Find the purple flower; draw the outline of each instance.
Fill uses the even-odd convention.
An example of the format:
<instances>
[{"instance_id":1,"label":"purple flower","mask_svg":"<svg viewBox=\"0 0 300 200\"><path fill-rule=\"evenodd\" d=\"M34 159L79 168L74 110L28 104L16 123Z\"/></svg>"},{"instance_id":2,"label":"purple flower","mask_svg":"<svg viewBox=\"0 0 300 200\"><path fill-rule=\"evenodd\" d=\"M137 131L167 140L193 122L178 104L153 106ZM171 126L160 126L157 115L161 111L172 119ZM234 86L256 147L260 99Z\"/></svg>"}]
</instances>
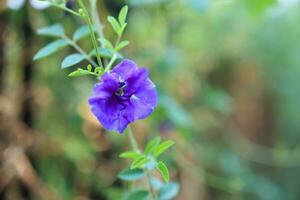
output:
<instances>
[{"instance_id":1,"label":"purple flower","mask_svg":"<svg viewBox=\"0 0 300 200\"><path fill-rule=\"evenodd\" d=\"M95 84L92 95L89 98L89 102L92 112L106 129L111 130L115 130L121 133L125 130L128 124L140 119L144 119L153 112L154 108L157 104L157 92L154 84L148 77L148 71L144 68L139 68L132 60L125 59L109 72L104 74L100 83Z\"/></svg>"}]
</instances>

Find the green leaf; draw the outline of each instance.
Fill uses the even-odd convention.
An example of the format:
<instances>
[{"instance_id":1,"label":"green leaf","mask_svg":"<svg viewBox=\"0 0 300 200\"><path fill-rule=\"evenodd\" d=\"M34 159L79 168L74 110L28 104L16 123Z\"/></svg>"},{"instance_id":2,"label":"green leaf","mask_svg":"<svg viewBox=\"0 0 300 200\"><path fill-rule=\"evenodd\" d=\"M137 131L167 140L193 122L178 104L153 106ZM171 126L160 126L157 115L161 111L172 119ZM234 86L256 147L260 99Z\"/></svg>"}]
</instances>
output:
<instances>
[{"instance_id":1,"label":"green leaf","mask_svg":"<svg viewBox=\"0 0 300 200\"><path fill-rule=\"evenodd\" d=\"M137 152L133 151L126 151L128 152L124 152L119 155L119 157L124 158L128 158L135 159L141 156L141 154Z\"/></svg>"},{"instance_id":2,"label":"green leaf","mask_svg":"<svg viewBox=\"0 0 300 200\"><path fill-rule=\"evenodd\" d=\"M153 139L149 142L148 143L146 146L144 151L146 155L150 155L148 154L152 153L153 149L159 145L160 141L160 137L157 137Z\"/></svg>"},{"instance_id":3,"label":"green leaf","mask_svg":"<svg viewBox=\"0 0 300 200\"><path fill-rule=\"evenodd\" d=\"M113 49L113 47L112 43L108 40L104 38L100 38L99 40L103 46L109 49Z\"/></svg>"},{"instance_id":4,"label":"green leaf","mask_svg":"<svg viewBox=\"0 0 300 200\"><path fill-rule=\"evenodd\" d=\"M99 53L102 58L111 58L113 56L113 52L110 50L106 48L98 48ZM93 51L92 49L89 53L89 56L96 56L96 52L94 48ZM117 53L117 59L123 59L123 56L119 53Z\"/></svg>"},{"instance_id":5,"label":"green leaf","mask_svg":"<svg viewBox=\"0 0 300 200\"><path fill-rule=\"evenodd\" d=\"M118 51L127 46L128 44L129 46L129 41L125 40L123 41L122 41L117 45L116 50L117 51Z\"/></svg>"},{"instance_id":6,"label":"green leaf","mask_svg":"<svg viewBox=\"0 0 300 200\"><path fill-rule=\"evenodd\" d=\"M87 69L89 72L92 72L92 68L91 64L88 64Z\"/></svg>"},{"instance_id":7,"label":"green leaf","mask_svg":"<svg viewBox=\"0 0 300 200\"><path fill-rule=\"evenodd\" d=\"M174 144L174 142L170 140L169 140L167 141L166 141L162 143L158 146L154 148L154 154L153 152L154 157L157 157L169 148Z\"/></svg>"},{"instance_id":8,"label":"green leaf","mask_svg":"<svg viewBox=\"0 0 300 200\"><path fill-rule=\"evenodd\" d=\"M62 63L61 68L65 68L70 67L74 65L79 63L85 59L84 56L78 53L74 53L74 54L69 55L66 57L64 59Z\"/></svg>"},{"instance_id":9,"label":"green leaf","mask_svg":"<svg viewBox=\"0 0 300 200\"><path fill-rule=\"evenodd\" d=\"M145 164L151 160L144 155L141 155L133 161L130 167L130 169L140 168L141 167Z\"/></svg>"},{"instance_id":10,"label":"green leaf","mask_svg":"<svg viewBox=\"0 0 300 200\"><path fill-rule=\"evenodd\" d=\"M179 191L179 184L176 182L172 182L168 184L167 184L162 187L161 188L158 193L158 200L169 200L174 198L178 195Z\"/></svg>"},{"instance_id":11,"label":"green leaf","mask_svg":"<svg viewBox=\"0 0 300 200\"><path fill-rule=\"evenodd\" d=\"M112 16L108 16L107 19L110 23L114 30L119 36L121 32L119 31L121 31L121 27L117 20L113 17Z\"/></svg>"},{"instance_id":12,"label":"green leaf","mask_svg":"<svg viewBox=\"0 0 300 200\"><path fill-rule=\"evenodd\" d=\"M150 193L148 191L142 190L137 190L139 191L134 191L129 194L125 199L126 200L150 200Z\"/></svg>"},{"instance_id":13,"label":"green leaf","mask_svg":"<svg viewBox=\"0 0 300 200\"><path fill-rule=\"evenodd\" d=\"M139 179L143 177L144 177L145 174L143 170L141 169L124 169L126 170L122 170L117 176L119 178L125 181L134 181Z\"/></svg>"},{"instance_id":14,"label":"green leaf","mask_svg":"<svg viewBox=\"0 0 300 200\"><path fill-rule=\"evenodd\" d=\"M119 22L121 25L121 26L125 23L128 11L128 7L126 4L125 7L124 5L120 11L118 18Z\"/></svg>"},{"instance_id":15,"label":"green leaf","mask_svg":"<svg viewBox=\"0 0 300 200\"><path fill-rule=\"evenodd\" d=\"M86 70L79 68L75 71L74 71L67 76L72 77L77 77L86 75L90 75L92 73L87 70Z\"/></svg>"},{"instance_id":16,"label":"green leaf","mask_svg":"<svg viewBox=\"0 0 300 200\"><path fill-rule=\"evenodd\" d=\"M68 44L68 42L64 40L60 39L61 40L57 40L48 44L37 52L35 56L34 55L33 60L37 60L48 56L56 52L64 47L66 47Z\"/></svg>"},{"instance_id":17,"label":"green leaf","mask_svg":"<svg viewBox=\"0 0 300 200\"><path fill-rule=\"evenodd\" d=\"M159 171L163 178L165 182L169 182L169 172L167 166L161 161L159 161L156 166L156 169Z\"/></svg>"},{"instance_id":18,"label":"green leaf","mask_svg":"<svg viewBox=\"0 0 300 200\"><path fill-rule=\"evenodd\" d=\"M89 35L90 33L89 27L86 25L79 27L74 33L72 38L74 38L72 39L76 42L85 37ZM92 29L95 31L95 28Z\"/></svg>"},{"instance_id":19,"label":"green leaf","mask_svg":"<svg viewBox=\"0 0 300 200\"><path fill-rule=\"evenodd\" d=\"M64 29L62 25L60 24L56 24L46 27L41 28L37 30L37 34L42 35L58 37L60 37L64 35Z\"/></svg>"}]
</instances>

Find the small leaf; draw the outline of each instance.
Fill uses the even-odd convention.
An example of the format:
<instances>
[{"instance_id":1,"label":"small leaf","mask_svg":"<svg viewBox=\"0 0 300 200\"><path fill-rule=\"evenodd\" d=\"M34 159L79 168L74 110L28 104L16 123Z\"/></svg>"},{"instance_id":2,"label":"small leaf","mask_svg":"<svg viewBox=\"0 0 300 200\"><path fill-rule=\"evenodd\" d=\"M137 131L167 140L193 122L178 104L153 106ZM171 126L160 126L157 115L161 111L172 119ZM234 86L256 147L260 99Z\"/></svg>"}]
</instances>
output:
<instances>
[{"instance_id":1,"label":"small leaf","mask_svg":"<svg viewBox=\"0 0 300 200\"><path fill-rule=\"evenodd\" d=\"M102 67L96 67L94 71L96 74L101 75L105 72L104 71Z\"/></svg>"},{"instance_id":2,"label":"small leaf","mask_svg":"<svg viewBox=\"0 0 300 200\"><path fill-rule=\"evenodd\" d=\"M122 170L117 176L119 178L126 181L134 181L139 179L143 177L144 177L145 174L143 170L141 169L124 169L126 170Z\"/></svg>"},{"instance_id":3,"label":"small leaf","mask_svg":"<svg viewBox=\"0 0 300 200\"><path fill-rule=\"evenodd\" d=\"M118 18L119 22L120 22L121 26L125 23L128 11L128 7L126 4L125 7L124 5L120 11Z\"/></svg>"},{"instance_id":4,"label":"small leaf","mask_svg":"<svg viewBox=\"0 0 300 200\"><path fill-rule=\"evenodd\" d=\"M74 33L72 38L74 38L72 39L76 42L85 37L89 35L90 33L89 27L86 25L79 27ZM92 29L95 31L95 28Z\"/></svg>"},{"instance_id":5,"label":"small leaf","mask_svg":"<svg viewBox=\"0 0 300 200\"><path fill-rule=\"evenodd\" d=\"M64 59L62 63L61 68L65 68L70 67L74 65L79 63L84 60L84 56L78 53L74 53L74 54L69 55L66 57Z\"/></svg>"},{"instance_id":6,"label":"small leaf","mask_svg":"<svg viewBox=\"0 0 300 200\"><path fill-rule=\"evenodd\" d=\"M128 158L135 159L141 156L141 154L137 152L133 151L126 151L128 152L124 152L119 155L119 157L124 158Z\"/></svg>"},{"instance_id":7,"label":"small leaf","mask_svg":"<svg viewBox=\"0 0 300 200\"><path fill-rule=\"evenodd\" d=\"M110 23L114 30L118 35L120 35L121 27L120 25L114 17L110 16L108 16L107 19Z\"/></svg>"},{"instance_id":8,"label":"small leaf","mask_svg":"<svg viewBox=\"0 0 300 200\"><path fill-rule=\"evenodd\" d=\"M102 58L111 58L113 56L113 52L110 50L106 48L98 48L99 53ZM96 56L96 52L94 48L93 50L92 50L89 52L89 56ZM123 59L123 56L119 53L117 53L117 59Z\"/></svg>"},{"instance_id":9,"label":"small leaf","mask_svg":"<svg viewBox=\"0 0 300 200\"><path fill-rule=\"evenodd\" d=\"M89 72L92 72L92 68L91 64L88 64L87 69Z\"/></svg>"},{"instance_id":10,"label":"small leaf","mask_svg":"<svg viewBox=\"0 0 300 200\"><path fill-rule=\"evenodd\" d=\"M46 27L41 28L37 30L37 34L42 35L58 37L60 37L64 35L64 29L62 25L60 24L56 24Z\"/></svg>"},{"instance_id":11,"label":"small leaf","mask_svg":"<svg viewBox=\"0 0 300 200\"><path fill-rule=\"evenodd\" d=\"M38 51L36 54L33 58L33 60L37 60L48 56L54 53L59 50L68 45L67 41L60 39L61 40L57 40L48 44Z\"/></svg>"},{"instance_id":12,"label":"small leaf","mask_svg":"<svg viewBox=\"0 0 300 200\"><path fill-rule=\"evenodd\" d=\"M142 155L140 156L133 161L130 167L130 169L133 169L141 167L145 164L151 160L144 155Z\"/></svg>"},{"instance_id":13,"label":"small leaf","mask_svg":"<svg viewBox=\"0 0 300 200\"><path fill-rule=\"evenodd\" d=\"M134 191L129 194L125 199L126 200L150 200L150 193L148 191L142 190L137 190L139 191Z\"/></svg>"},{"instance_id":14,"label":"small leaf","mask_svg":"<svg viewBox=\"0 0 300 200\"><path fill-rule=\"evenodd\" d=\"M155 138L149 142L146 146L144 151L146 155L150 155L148 154L152 153L153 149L159 145L160 141L160 137L157 137Z\"/></svg>"},{"instance_id":15,"label":"small leaf","mask_svg":"<svg viewBox=\"0 0 300 200\"><path fill-rule=\"evenodd\" d=\"M117 45L116 50L117 51L118 51L127 46L128 44L129 46L129 41L125 40L123 41L122 41Z\"/></svg>"},{"instance_id":16,"label":"small leaf","mask_svg":"<svg viewBox=\"0 0 300 200\"><path fill-rule=\"evenodd\" d=\"M170 183L165 185L159 190L158 195L158 200L169 200L174 198L178 195L179 191L179 184L176 182L172 182Z\"/></svg>"},{"instance_id":17,"label":"small leaf","mask_svg":"<svg viewBox=\"0 0 300 200\"><path fill-rule=\"evenodd\" d=\"M163 178L165 182L169 182L169 172L167 166L161 161L160 160L157 164L156 169L159 171Z\"/></svg>"},{"instance_id":18,"label":"small leaf","mask_svg":"<svg viewBox=\"0 0 300 200\"><path fill-rule=\"evenodd\" d=\"M112 43L108 40L104 38L100 38L99 40L103 46L109 49L113 49L113 47Z\"/></svg>"},{"instance_id":19,"label":"small leaf","mask_svg":"<svg viewBox=\"0 0 300 200\"><path fill-rule=\"evenodd\" d=\"M153 157L157 157L169 148L174 144L174 142L170 140L169 140L167 141L166 141L160 144L159 146L155 147L153 155L155 156Z\"/></svg>"},{"instance_id":20,"label":"small leaf","mask_svg":"<svg viewBox=\"0 0 300 200\"><path fill-rule=\"evenodd\" d=\"M75 71L74 71L67 76L72 77L77 77L86 75L90 75L90 72L86 70L84 70L80 68L79 68Z\"/></svg>"}]
</instances>

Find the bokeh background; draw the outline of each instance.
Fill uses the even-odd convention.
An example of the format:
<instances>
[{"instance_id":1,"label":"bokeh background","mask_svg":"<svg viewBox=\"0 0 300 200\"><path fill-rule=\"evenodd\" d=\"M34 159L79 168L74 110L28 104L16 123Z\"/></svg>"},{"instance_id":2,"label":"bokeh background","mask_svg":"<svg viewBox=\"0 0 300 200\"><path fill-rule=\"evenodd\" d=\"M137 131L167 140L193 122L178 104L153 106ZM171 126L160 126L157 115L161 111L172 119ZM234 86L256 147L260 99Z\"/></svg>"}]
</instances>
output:
<instances>
[{"instance_id":1,"label":"bokeh background","mask_svg":"<svg viewBox=\"0 0 300 200\"><path fill-rule=\"evenodd\" d=\"M149 118L135 123L133 129L141 147L151 138L158 134L165 139L170 138L176 141L176 146L163 157L170 168L172 180L178 180L181 190L176 200L216 200L220 199L300 200L300 106L300 3L296 0L98 0L98 8L106 36L111 39L115 37L106 20L107 15L116 15L124 3L129 5L129 25L124 37L132 43L122 52L125 56L135 60L139 65L148 67L159 91L159 105ZM90 113L87 101L96 80L92 77L71 78L66 75L76 68L59 69L63 57L73 52L73 48L67 48L41 61L33 62L32 58L39 48L53 39L35 35L35 29L58 22L63 24L69 35L83 22L55 8L41 10L29 1L19 5L13 5L15 1L0 0L0 199L9 200L34 199L65 200L119 200L127 185L116 178L116 174L129 163L117 157L119 153L130 148L126 135L106 132ZM92 49L88 38L80 43L85 50Z\"/></svg>"}]
</instances>

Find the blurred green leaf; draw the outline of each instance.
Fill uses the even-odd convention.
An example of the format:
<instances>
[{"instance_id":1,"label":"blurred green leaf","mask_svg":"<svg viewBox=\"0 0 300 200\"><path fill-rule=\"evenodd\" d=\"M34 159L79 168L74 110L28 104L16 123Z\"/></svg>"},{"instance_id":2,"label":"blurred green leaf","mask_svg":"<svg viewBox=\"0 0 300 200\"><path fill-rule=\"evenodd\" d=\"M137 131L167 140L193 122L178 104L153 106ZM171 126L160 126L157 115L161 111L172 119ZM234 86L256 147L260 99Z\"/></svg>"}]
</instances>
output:
<instances>
[{"instance_id":1,"label":"blurred green leaf","mask_svg":"<svg viewBox=\"0 0 300 200\"><path fill-rule=\"evenodd\" d=\"M79 27L74 33L72 38L74 38L72 39L76 42L85 37L89 35L90 33L89 27L86 25ZM92 29L95 31L95 28Z\"/></svg>"},{"instance_id":2,"label":"blurred green leaf","mask_svg":"<svg viewBox=\"0 0 300 200\"><path fill-rule=\"evenodd\" d=\"M178 195L179 191L179 184L176 182L172 182L168 184L162 186L158 193L158 200L170 200L174 198Z\"/></svg>"},{"instance_id":3,"label":"blurred green leaf","mask_svg":"<svg viewBox=\"0 0 300 200\"><path fill-rule=\"evenodd\" d=\"M157 137L153 139L149 142L148 143L145 148L145 151L144 151L146 155L150 155L148 154L152 153L153 149L159 145L160 141L160 137Z\"/></svg>"},{"instance_id":4,"label":"blurred green leaf","mask_svg":"<svg viewBox=\"0 0 300 200\"><path fill-rule=\"evenodd\" d=\"M100 38L99 40L104 47L109 49L113 49L113 47L112 43L108 40L104 38Z\"/></svg>"},{"instance_id":5,"label":"blurred green leaf","mask_svg":"<svg viewBox=\"0 0 300 200\"><path fill-rule=\"evenodd\" d=\"M141 190L137 190L139 191L134 191L129 194L125 199L126 200L150 200L150 193L147 191Z\"/></svg>"},{"instance_id":6,"label":"blurred green leaf","mask_svg":"<svg viewBox=\"0 0 300 200\"><path fill-rule=\"evenodd\" d=\"M46 27L41 28L37 30L37 34L42 35L58 37L60 37L64 36L64 27L60 24L56 24Z\"/></svg>"},{"instance_id":7,"label":"blurred green leaf","mask_svg":"<svg viewBox=\"0 0 300 200\"><path fill-rule=\"evenodd\" d=\"M141 154L137 152L133 151L126 151L128 152L124 152L119 155L119 157L124 158L128 158L135 159L141 156Z\"/></svg>"},{"instance_id":8,"label":"blurred green leaf","mask_svg":"<svg viewBox=\"0 0 300 200\"><path fill-rule=\"evenodd\" d=\"M106 48L99 48L98 50L101 57L104 58L111 58L113 56L113 52L110 50ZM89 52L89 56L95 56L96 54L95 50L94 49ZM117 59L123 59L123 56L119 53L117 53Z\"/></svg>"},{"instance_id":9,"label":"blurred green leaf","mask_svg":"<svg viewBox=\"0 0 300 200\"><path fill-rule=\"evenodd\" d=\"M154 148L154 152L153 153L154 157L157 157L164 152L173 145L174 145L174 141L169 140L167 141L166 141L162 143L158 146Z\"/></svg>"},{"instance_id":10,"label":"blurred green leaf","mask_svg":"<svg viewBox=\"0 0 300 200\"><path fill-rule=\"evenodd\" d=\"M125 23L128 11L128 7L126 4L125 7L124 5L120 11L118 18L119 21L120 23L122 27L124 23Z\"/></svg>"},{"instance_id":11,"label":"blurred green leaf","mask_svg":"<svg viewBox=\"0 0 300 200\"><path fill-rule=\"evenodd\" d=\"M74 54L69 55L66 57L64 59L62 63L61 68L65 68L70 67L74 65L79 63L85 59L84 56L78 53L74 53Z\"/></svg>"},{"instance_id":12,"label":"blurred green leaf","mask_svg":"<svg viewBox=\"0 0 300 200\"><path fill-rule=\"evenodd\" d=\"M157 164L156 169L159 171L163 178L165 182L169 182L169 177L170 179L169 175L169 171L166 165L161 161L160 160Z\"/></svg>"},{"instance_id":13,"label":"blurred green leaf","mask_svg":"<svg viewBox=\"0 0 300 200\"><path fill-rule=\"evenodd\" d=\"M141 167L145 164L151 160L144 155L142 155L140 156L133 161L130 167L130 169L140 168Z\"/></svg>"},{"instance_id":14,"label":"blurred green leaf","mask_svg":"<svg viewBox=\"0 0 300 200\"><path fill-rule=\"evenodd\" d=\"M121 27L117 20L113 17L112 16L108 16L107 19L110 23L114 30L119 36L121 32Z\"/></svg>"},{"instance_id":15,"label":"blurred green leaf","mask_svg":"<svg viewBox=\"0 0 300 200\"><path fill-rule=\"evenodd\" d=\"M117 44L116 51L118 51L127 46L127 44L128 46L130 42L126 40L123 40L125 41L121 41L118 45Z\"/></svg>"},{"instance_id":16,"label":"blurred green leaf","mask_svg":"<svg viewBox=\"0 0 300 200\"><path fill-rule=\"evenodd\" d=\"M116 176L119 178L126 181L134 181L139 179L145 176L145 174L143 170L141 169L126 169L122 171Z\"/></svg>"},{"instance_id":17,"label":"blurred green leaf","mask_svg":"<svg viewBox=\"0 0 300 200\"><path fill-rule=\"evenodd\" d=\"M66 47L68 44L68 42L64 40L60 39L61 40L57 40L48 44L37 52L35 56L32 58L35 60L37 60L48 56L56 52L64 47Z\"/></svg>"},{"instance_id":18,"label":"blurred green leaf","mask_svg":"<svg viewBox=\"0 0 300 200\"><path fill-rule=\"evenodd\" d=\"M71 72L68 76L71 77L77 77L87 75L91 75L91 72L87 71L89 70L85 70L83 69L79 68L75 71Z\"/></svg>"}]
</instances>

